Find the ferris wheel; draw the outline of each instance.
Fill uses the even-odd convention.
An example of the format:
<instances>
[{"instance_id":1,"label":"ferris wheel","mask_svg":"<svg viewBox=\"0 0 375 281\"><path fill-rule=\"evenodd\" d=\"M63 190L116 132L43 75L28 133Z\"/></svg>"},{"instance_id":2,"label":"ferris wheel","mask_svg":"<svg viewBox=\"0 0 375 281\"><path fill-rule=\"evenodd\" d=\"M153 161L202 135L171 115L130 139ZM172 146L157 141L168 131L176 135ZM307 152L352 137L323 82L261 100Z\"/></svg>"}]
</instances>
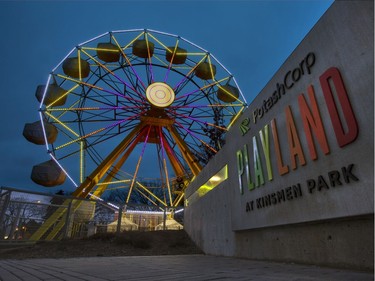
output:
<instances>
[{"instance_id":1,"label":"ferris wheel","mask_svg":"<svg viewBox=\"0 0 375 281\"><path fill-rule=\"evenodd\" d=\"M99 198L109 191L121 188L127 192L125 204L140 196L157 206L174 207L182 204L185 189L189 182L225 144L225 134L246 106L246 101L234 77L211 53L180 36L147 29L133 29L108 32L82 43L71 50L51 72L45 85L38 86L36 96L40 102L40 121L25 126L24 137L37 144L44 144L52 160L33 166L32 181L45 186L55 186L70 181L74 189L73 196Z\"/></svg>"}]
</instances>

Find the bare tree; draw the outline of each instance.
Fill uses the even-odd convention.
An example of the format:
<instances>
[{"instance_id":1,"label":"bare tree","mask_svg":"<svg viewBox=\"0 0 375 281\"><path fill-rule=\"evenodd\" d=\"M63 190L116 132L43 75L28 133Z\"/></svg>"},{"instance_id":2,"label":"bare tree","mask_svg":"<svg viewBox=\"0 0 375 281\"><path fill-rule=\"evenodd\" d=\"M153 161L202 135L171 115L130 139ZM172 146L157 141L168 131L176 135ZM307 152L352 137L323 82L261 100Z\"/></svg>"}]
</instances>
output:
<instances>
[{"instance_id":1,"label":"bare tree","mask_svg":"<svg viewBox=\"0 0 375 281\"><path fill-rule=\"evenodd\" d=\"M46 207L35 202L28 201L28 198L21 196L17 196L19 197L11 198L6 207L4 204L5 209L1 227L2 228L2 232L6 238L11 240L16 239L22 239L27 238L34 229L30 229L30 227L34 228L38 223L39 219L41 221L46 210Z\"/></svg>"}]
</instances>

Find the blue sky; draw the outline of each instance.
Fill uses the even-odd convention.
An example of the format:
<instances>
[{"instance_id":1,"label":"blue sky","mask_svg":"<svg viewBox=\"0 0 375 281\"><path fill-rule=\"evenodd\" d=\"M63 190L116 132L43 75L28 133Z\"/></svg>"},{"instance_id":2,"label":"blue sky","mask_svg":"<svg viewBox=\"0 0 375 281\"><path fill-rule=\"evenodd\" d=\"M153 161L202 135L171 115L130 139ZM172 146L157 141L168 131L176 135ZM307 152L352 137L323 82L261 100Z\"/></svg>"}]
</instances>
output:
<instances>
[{"instance_id":1,"label":"blue sky","mask_svg":"<svg viewBox=\"0 0 375 281\"><path fill-rule=\"evenodd\" d=\"M45 84L50 72L74 46L107 31L137 28L147 28L179 35L209 51L234 75L248 102L252 101L333 2L328 1L215 1L77 1L73 2L63 1L0 1L0 29L2 38L0 46L1 62L0 74L1 86L0 100L2 105L0 113L2 124L0 143L1 164L0 169L0 185L49 192L54 192L62 187L47 189L34 184L30 178L32 166L49 159L44 146L37 146L26 141L22 135L24 125L38 120L38 102L35 97L36 87L40 84Z\"/></svg>"}]
</instances>

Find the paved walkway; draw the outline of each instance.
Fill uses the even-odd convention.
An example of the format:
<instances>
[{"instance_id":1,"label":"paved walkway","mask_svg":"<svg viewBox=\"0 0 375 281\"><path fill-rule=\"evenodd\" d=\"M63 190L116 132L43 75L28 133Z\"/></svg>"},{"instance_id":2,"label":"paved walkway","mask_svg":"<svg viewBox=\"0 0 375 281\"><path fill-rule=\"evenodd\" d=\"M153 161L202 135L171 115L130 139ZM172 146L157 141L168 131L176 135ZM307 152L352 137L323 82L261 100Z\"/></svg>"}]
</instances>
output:
<instances>
[{"instance_id":1,"label":"paved walkway","mask_svg":"<svg viewBox=\"0 0 375 281\"><path fill-rule=\"evenodd\" d=\"M150 280L154 281L161 280L244 280L269 281L316 281L320 280L329 281L340 281L351 280L355 281L368 280L374 280L374 275L370 273L359 272L310 266L254 261L240 259L199 255L178 256L97 257L83 258L55 259L0 260L0 280L6 281L21 280L27 281L42 280L67 280L71 281L82 280L102 281L107 280Z\"/></svg>"}]
</instances>

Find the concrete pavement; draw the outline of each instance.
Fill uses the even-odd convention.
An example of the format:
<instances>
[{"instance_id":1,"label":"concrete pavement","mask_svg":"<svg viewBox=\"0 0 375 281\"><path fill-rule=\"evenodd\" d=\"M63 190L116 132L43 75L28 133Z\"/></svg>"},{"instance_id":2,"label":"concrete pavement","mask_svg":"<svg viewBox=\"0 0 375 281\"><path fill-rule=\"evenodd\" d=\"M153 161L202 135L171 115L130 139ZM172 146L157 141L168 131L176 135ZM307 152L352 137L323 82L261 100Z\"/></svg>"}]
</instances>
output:
<instances>
[{"instance_id":1,"label":"concrete pavement","mask_svg":"<svg viewBox=\"0 0 375 281\"><path fill-rule=\"evenodd\" d=\"M85 258L51 259L0 260L0 280L6 281L67 280L72 281L81 280L100 281L109 280L113 281L126 280L224 280L291 281L343 281L348 280L353 281L374 280L374 275L369 273L302 265L275 263L232 258L201 255L180 255L176 256L142 256L120 257L95 257Z\"/></svg>"}]
</instances>

